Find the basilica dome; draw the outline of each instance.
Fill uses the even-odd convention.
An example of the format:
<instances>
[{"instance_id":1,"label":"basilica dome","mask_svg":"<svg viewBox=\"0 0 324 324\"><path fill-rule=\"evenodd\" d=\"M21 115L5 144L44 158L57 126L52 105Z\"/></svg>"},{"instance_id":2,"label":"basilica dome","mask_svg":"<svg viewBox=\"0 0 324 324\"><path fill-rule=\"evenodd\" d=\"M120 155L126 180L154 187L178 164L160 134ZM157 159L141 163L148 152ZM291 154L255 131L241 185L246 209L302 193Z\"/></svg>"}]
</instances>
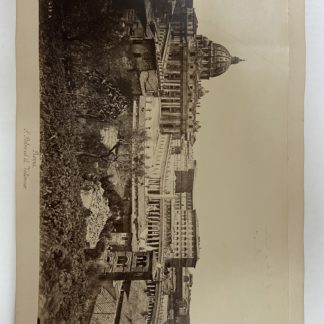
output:
<instances>
[{"instance_id":1,"label":"basilica dome","mask_svg":"<svg viewBox=\"0 0 324 324\"><path fill-rule=\"evenodd\" d=\"M215 43L211 41L207 38L201 35L197 37L197 43L200 55L200 75L201 79L208 79L211 77L215 77L220 75L227 71L232 64L236 64L244 60L240 59L241 58L231 56L230 52L222 45Z\"/></svg>"}]
</instances>

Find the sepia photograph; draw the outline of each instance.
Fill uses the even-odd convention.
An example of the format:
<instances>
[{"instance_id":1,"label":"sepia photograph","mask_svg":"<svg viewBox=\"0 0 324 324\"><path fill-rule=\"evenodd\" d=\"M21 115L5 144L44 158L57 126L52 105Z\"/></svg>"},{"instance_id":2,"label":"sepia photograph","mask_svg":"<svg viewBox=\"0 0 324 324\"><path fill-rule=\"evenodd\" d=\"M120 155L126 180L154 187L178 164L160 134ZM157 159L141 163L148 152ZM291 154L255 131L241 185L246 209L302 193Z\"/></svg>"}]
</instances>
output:
<instances>
[{"instance_id":1,"label":"sepia photograph","mask_svg":"<svg viewBox=\"0 0 324 324\"><path fill-rule=\"evenodd\" d=\"M302 121L297 106L291 114L291 57L288 0L247 0L239 2L232 0L38 0L37 51L39 111L25 110L20 124L27 120L37 124L36 132L21 126L22 152L21 197L27 198L26 191L39 203L33 205L38 226L29 224L37 234L39 264L32 262L39 276L35 279L38 283L38 312L34 324L211 324L216 323L289 324L291 316L291 280L299 280L303 273L302 250L292 251L303 239L291 240L301 227L290 227L290 222L302 219L302 135ZM302 291L302 281L297 281L296 290ZM18 214L28 207L19 204Z\"/></svg>"}]
</instances>

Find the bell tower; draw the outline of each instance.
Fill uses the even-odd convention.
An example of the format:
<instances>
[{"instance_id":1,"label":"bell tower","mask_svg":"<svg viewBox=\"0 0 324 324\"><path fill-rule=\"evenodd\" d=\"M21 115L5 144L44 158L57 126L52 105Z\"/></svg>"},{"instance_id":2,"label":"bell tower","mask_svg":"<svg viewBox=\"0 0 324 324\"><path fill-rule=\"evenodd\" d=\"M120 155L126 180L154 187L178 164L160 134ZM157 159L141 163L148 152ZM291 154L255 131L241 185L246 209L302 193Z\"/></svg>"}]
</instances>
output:
<instances>
[{"instance_id":1,"label":"bell tower","mask_svg":"<svg viewBox=\"0 0 324 324\"><path fill-rule=\"evenodd\" d=\"M101 257L98 263L99 267L100 267L99 278L103 280L154 280L156 271L156 257L153 251L142 251L138 252L126 251L117 251L111 252L106 250Z\"/></svg>"}]
</instances>

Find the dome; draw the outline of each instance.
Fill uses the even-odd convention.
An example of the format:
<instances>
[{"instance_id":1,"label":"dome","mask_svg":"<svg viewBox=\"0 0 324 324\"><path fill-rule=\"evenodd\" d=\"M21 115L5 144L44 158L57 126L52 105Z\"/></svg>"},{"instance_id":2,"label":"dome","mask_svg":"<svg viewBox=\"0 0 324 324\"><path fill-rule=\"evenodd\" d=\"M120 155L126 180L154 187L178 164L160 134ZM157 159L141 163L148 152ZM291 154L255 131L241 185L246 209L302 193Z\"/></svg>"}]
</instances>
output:
<instances>
[{"instance_id":1,"label":"dome","mask_svg":"<svg viewBox=\"0 0 324 324\"><path fill-rule=\"evenodd\" d=\"M203 36L197 36L198 46L200 50L201 56L200 70L202 79L208 79L211 77L215 77L220 75L227 71L232 64L236 64L243 60L237 57L232 57L229 51L222 45L214 43Z\"/></svg>"}]
</instances>

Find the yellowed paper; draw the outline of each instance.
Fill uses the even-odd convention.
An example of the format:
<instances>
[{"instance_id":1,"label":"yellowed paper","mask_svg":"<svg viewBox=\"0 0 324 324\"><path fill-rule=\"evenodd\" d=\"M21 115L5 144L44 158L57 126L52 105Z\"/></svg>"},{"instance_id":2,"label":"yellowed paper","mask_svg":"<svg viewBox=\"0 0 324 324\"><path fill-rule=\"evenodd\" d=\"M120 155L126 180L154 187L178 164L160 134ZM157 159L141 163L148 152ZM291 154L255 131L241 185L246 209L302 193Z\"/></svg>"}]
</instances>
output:
<instances>
[{"instance_id":1,"label":"yellowed paper","mask_svg":"<svg viewBox=\"0 0 324 324\"><path fill-rule=\"evenodd\" d=\"M17 2L17 278L16 323L250 323L303 323L303 104L304 82L304 4L302 0L281 1L182 1L95 1L91 2L29 1Z\"/></svg>"}]
</instances>

